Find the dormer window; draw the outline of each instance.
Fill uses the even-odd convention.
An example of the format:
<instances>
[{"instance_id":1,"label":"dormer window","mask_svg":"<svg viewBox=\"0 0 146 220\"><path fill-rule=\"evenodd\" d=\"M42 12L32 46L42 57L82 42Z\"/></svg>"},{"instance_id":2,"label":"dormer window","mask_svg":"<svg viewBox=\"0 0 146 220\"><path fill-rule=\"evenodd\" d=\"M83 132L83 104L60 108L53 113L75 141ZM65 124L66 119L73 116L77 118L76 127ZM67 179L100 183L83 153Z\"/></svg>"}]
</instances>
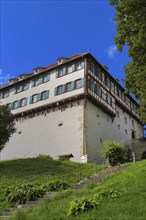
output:
<instances>
[{"instance_id":1,"label":"dormer window","mask_svg":"<svg viewBox=\"0 0 146 220\"><path fill-rule=\"evenodd\" d=\"M38 68L34 68L34 74L36 74L44 70L46 68L42 67L36 67Z\"/></svg>"},{"instance_id":2,"label":"dormer window","mask_svg":"<svg viewBox=\"0 0 146 220\"><path fill-rule=\"evenodd\" d=\"M62 64L63 63L68 59L64 57L61 57L57 59L58 61L58 65Z\"/></svg>"}]
</instances>

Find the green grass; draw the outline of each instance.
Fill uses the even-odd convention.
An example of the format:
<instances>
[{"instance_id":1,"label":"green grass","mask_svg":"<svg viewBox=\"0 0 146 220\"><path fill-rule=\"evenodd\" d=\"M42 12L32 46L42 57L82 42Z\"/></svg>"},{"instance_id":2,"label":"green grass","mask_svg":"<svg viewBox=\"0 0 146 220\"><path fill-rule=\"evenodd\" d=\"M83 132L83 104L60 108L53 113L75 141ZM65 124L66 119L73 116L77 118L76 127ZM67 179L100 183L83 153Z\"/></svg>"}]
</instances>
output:
<instances>
[{"instance_id":1,"label":"green grass","mask_svg":"<svg viewBox=\"0 0 146 220\"><path fill-rule=\"evenodd\" d=\"M133 220L146 220L146 161L141 161L143 162L138 162L129 166L127 170L124 170L107 178L101 183L92 183L88 185L88 186L81 190L67 190L60 192L52 199L47 200L41 205L33 209L28 210L24 211L15 212L11 220L73 220ZM101 204L92 210L80 214L76 216L67 216L71 201L85 197L95 195L108 189L113 189L119 192L119 198L106 198L102 200Z\"/></svg>"},{"instance_id":2,"label":"green grass","mask_svg":"<svg viewBox=\"0 0 146 220\"><path fill-rule=\"evenodd\" d=\"M46 158L31 158L27 159L21 159L6 161L1 161L0 164L0 214L5 210L10 207L10 203L6 201L5 192L6 189L11 186L16 186L21 183L24 183L35 182L35 181L43 183L47 185L48 180L49 181L56 180L62 180L62 178L70 185L72 185L79 181L80 176L79 175L79 168L81 165L81 178L85 178L91 175L95 172L95 165L93 164L83 164L67 161L59 161L53 160ZM97 173L101 170L101 166L97 165L96 166Z\"/></svg>"}]
</instances>

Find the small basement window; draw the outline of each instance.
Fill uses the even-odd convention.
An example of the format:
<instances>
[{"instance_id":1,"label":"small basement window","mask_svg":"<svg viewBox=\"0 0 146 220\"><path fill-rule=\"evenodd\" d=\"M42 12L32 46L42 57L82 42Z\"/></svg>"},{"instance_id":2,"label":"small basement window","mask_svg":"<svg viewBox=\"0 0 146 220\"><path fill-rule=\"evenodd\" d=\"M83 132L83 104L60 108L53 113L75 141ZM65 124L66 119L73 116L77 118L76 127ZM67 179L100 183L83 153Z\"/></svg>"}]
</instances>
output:
<instances>
[{"instance_id":1,"label":"small basement window","mask_svg":"<svg viewBox=\"0 0 146 220\"><path fill-rule=\"evenodd\" d=\"M58 126L59 127L63 125L63 123L59 123Z\"/></svg>"}]
</instances>

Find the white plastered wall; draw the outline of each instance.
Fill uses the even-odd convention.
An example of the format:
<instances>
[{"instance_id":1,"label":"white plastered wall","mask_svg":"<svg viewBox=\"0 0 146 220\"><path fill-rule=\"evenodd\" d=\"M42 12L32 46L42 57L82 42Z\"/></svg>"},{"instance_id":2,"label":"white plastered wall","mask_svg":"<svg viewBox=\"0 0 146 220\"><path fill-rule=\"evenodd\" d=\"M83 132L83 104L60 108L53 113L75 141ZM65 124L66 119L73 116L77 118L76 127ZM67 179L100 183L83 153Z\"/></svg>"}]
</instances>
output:
<instances>
[{"instance_id":1,"label":"white plastered wall","mask_svg":"<svg viewBox=\"0 0 146 220\"><path fill-rule=\"evenodd\" d=\"M79 100L79 103L75 102L72 103L72 107L68 103L66 110L62 112L57 106L54 110L52 109L49 113L37 115L32 118L24 119L20 123L20 119L16 124L17 131L10 139L10 141L2 151L1 154L1 159L4 160L10 159L21 158L35 157L41 154L46 154L51 156L56 159L58 155L69 154L73 154L74 158L70 160L80 162L80 157L83 153L83 108L84 110L83 104L83 100ZM59 126L60 122L63 125Z\"/></svg>"},{"instance_id":2,"label":"white plastered wall","mask_svg":"<svg viewBox=\"0 0 146 220\"><path fill-rule=\"evenodd\" d=\"M116 105L116 110L120 111L119 112L120 117L118 119L116 116L112 122L112 117L110 116L99 107L87 101L85 111L85 127L87 154L88 162L92 161L96 161L100 164L102 160L99 154L98 148L102 146L102 144L105 140L109 140L120 141L130 146L131 146L131 140L132 118L125 112L120 108ZM141 124L134 119L135 123L135 127L137 138L141 136L143 136L143 128ZM127 119L127 123L125 123L124 117L128 118ZM127 134L126 135L125 130L127 130ZM120 124L120 129L119 127Z\"/></svg>"}]
</instances>

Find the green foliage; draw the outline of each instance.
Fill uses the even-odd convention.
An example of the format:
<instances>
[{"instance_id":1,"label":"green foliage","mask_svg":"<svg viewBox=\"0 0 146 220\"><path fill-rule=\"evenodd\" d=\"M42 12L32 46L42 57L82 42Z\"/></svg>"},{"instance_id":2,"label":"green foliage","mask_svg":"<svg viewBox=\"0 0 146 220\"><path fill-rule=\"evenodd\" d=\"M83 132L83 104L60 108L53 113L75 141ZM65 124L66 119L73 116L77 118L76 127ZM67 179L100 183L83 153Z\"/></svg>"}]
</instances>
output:
<instances>
[{"instance_id":1,"label":"green foliage","mask_svg":"<svg viewBox=\"0 0 146 220\"><path fill-rule=\"evenodd\" d=\"M48 190L51 191L59 191L59 190L68 188L69 186L67 183L63 181L63 182L60 180L55 180L50 182L49 182L48 186Z\"/></svg>"},{"instance_id":2,"label":"green foliage","mask_svg":"<svg viewBox=\"0 0 146 220\"><path fill-rule=\"evenodd\" d=\"M37 181L40 185L45 185L45 190L54 191L61 189L62 191L62 177L64 177L63 189L69 186L71 186L77 183L79 179L79 171L80 163L77 163L69 161L64 161L52 160L44 157L42 158L33 158L21 159L5 161L0 161L0 176L1 174L0 181L0 215L5 210L11 206L10 202L7 199L6 193L5 192L12 187L14 191L14 188L22 185L22 183L27 183L35 185ZM90 176L95 173L95 168L91 162L91 164L89 163L90 164L85 164L82 166L81 173L81 178L87 178L85 177ZM96 165L96 169L98 173L101 169L101 165ZM59 183L55 182L59 180ZM50 185L50 188L46 186Z\"/></svg>"},{"instance_id":3,"label":"green foliage","mask_svg":"<svg viewBox=\"0 0 146 220\"><path fill-rule=\"evenodd\" d=\"M119 197L119 193L115 190L114 191L111 187L111 189L106 189L105 191L105 189L100 192L99 194L99 198L101 199L106 198L110 198L108 199L112 198L116 198Z\"/></svg>"},{"instance_id":4,"label":"green foliage","mask_svg":"<svg viewBox=\"0 0 146 220\"><path fill-rule=\"evenodd\" d=\"M136 99L140 99L140 109L142 122L146 124L146 52L145 54L146 48L146 21L145 23L146 15L146 0L110 0L111 5L115 6L116 12L114 19L117 23L117 34L115 38L115 42L119 51L122 51L124 45L128 45L128 54L132 59L125 68L126 77L125 81L125 85L127 89L127 91L131 92L135 95Z\"/></svg>"},{"instance_id":5,"label":"green foliage","mask_svg":"<svg viewBox=\"0 0 146 220\"><path fill-rule=\"evenodd\" d=\"M85 212L90 210L96 207L101 203L102 199L109 198L107 199L115 198L119 197L119 193L116 191L112 189L107 189L105 190L105 189L103 190L99 193L91 196L79 199L77 199L74 201L72 201L70 207L69 206L68 216L73 215L77 216L79 214L82 212Z\"/></svg>"},{"instance_id":6,"label":"green foliage","mask_svg":"<svg viewBox=\"0 0 146 220\"><path fill-rule=\"evenodd\" d=\"M41 196L45 194L45 186L38 183L31 183L27 184L23 184L16 186L12 186L6 189L5 191L5 195L7 199L7 201L13 204L25 204L27 200L28 202L29 200L33 201L36 200L38 198L43 197Z\"/></svg>"},{"instance_id":7,"label":"green foliage","mask_svg":"<svg viewBox=\"0 0 146 220\"><path fill-rule=\"evenodd\" d=\"M79 190L67 190L56 193L52 199L47 200L43 203L35 208L27 210L23 210L23 217L26 217L27 220L97 220L131 220L145 220L146 213L145 204L145 197L144 195L146 191L145 182L146 161L142 161L135 164L132 163L128 165L128 169L118 172L106 179L101 182L96 183L93 188L86 188ZM83 198L101 194L114 188L113 192L118 192L119 197L115 198L109 198L105 197L101 200L97 199L97 200L102 202L94 208L89 211L84 212L80 212L80 214L67 216L68 210L69 212L70 202L76 200L74 199L80 200ZM15 217L13 220L18 220L23 219Z\"/></svg>"},{"instance_id":8,"label":"green foliage","mask_svg":"<svg viewBox=\"0 0 146 220\"><path fill-rule=\"evenodd\" d=\"M16 131L15 127L14 118L10 111L9 106L7 105L0 105L0 151L4 148L5 144L9 141L9 139L14 132Z\"/></svg>"},{"instance_id":9,"label":"green foliage","mask_svg":"<svg viewBox=\"0 0 146 220\"><path fill-rule=\"evenodd\" d=\"M88 210L92 209L100 204L101 200L100 202L100 198L99 200L98 197L94 196L94 198L92 195L91 197L87 197L80 199L76 199L75 201L71 202L71 205L69 209L68 216L72 215L76 215L75 216L81 213L81 212L90 211Z\"/></svg>"},{"instance_id":10,"label":"green foliage","mask_svg":"<svg viewBox=\"0 0 146 220\"><path fill-rule=\"evenodd\" d=\"M128 162L130 157L130 149L124 144L120 142L109 141L105 141L103 144L102 148L100 148L101 154L106 160L107 158L111 166L114 166L119 164L122 163Z\"/></svg>"}]
</instances>

